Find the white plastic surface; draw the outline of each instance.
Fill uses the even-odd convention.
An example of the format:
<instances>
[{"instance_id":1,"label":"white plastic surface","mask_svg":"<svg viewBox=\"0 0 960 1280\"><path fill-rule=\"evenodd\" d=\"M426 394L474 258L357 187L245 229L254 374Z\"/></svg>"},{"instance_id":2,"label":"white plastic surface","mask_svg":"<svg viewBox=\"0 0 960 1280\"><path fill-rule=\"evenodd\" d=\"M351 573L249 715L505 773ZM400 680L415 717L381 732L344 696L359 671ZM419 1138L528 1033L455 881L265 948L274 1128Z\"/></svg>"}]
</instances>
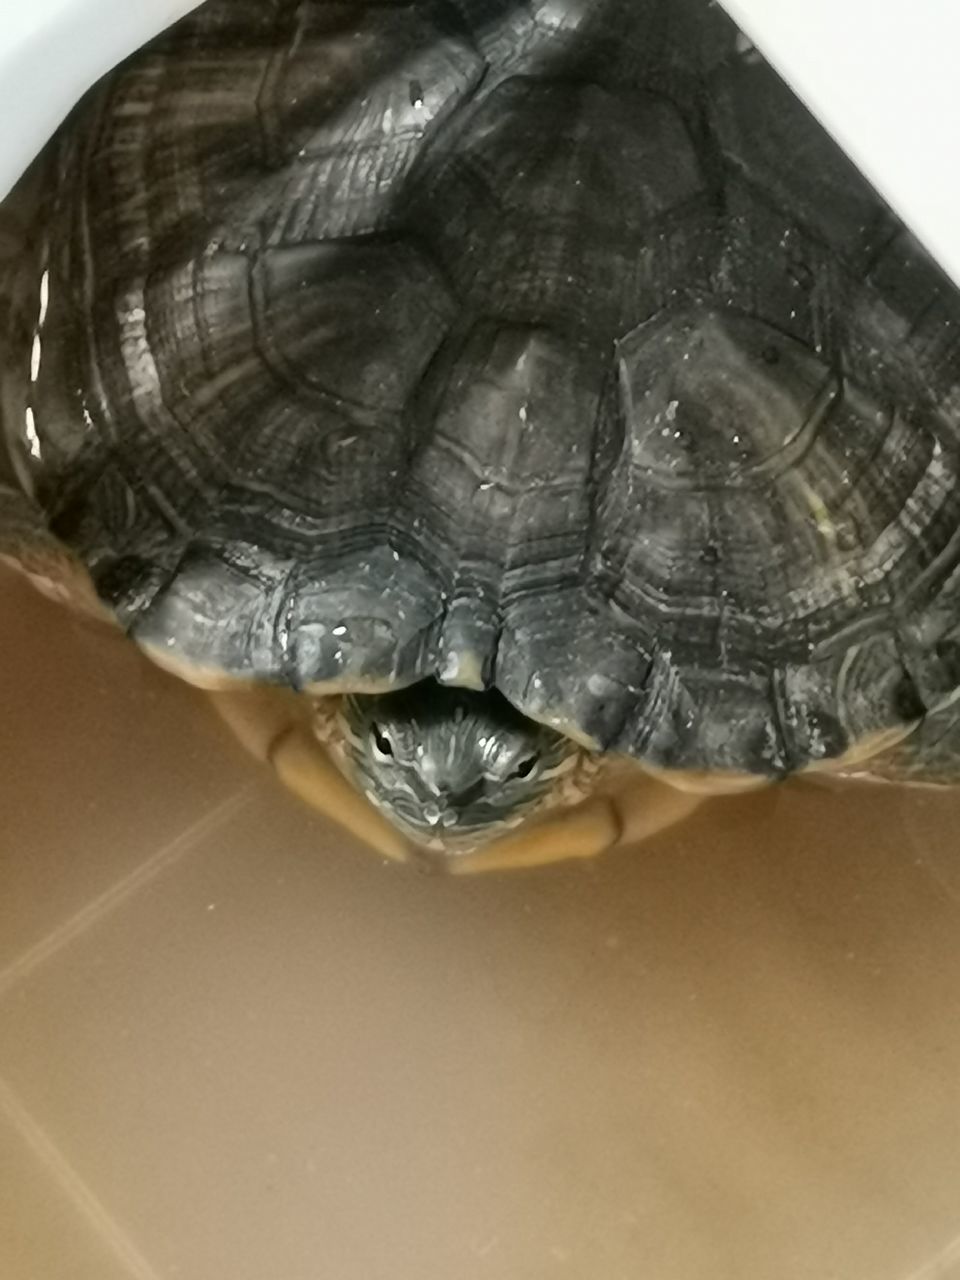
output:
<instances>
[{"instance_id":1,"label":"white plastic surface","mask_svg":"<svg viewBox=\"0 0 960 1280\"><path fill-rule=\"evenodd\" d=\"M0 196L5 195L82 94L112 66L196 6L196 0L0 0Z\"/></svg>"},{"instance_id":2,"label":"white plastic surface","mask_svg":"<svg viewBox=\"0 0 960 1280\"><path fill-rule=\"evenodd\" d=\"M960 77L960 0L724 0L724 7L833 134L866 175L956 281L960 283Z\"/></svg>"},{"instance_id":3,"label":"white plastic surface","mask_svg":"<svg viewBox=\"0 0 960 1280\"><path fill-rule=\"evenodd\" d=\"M960 0L723 0L726 8L814 111L955 279L960 283L960 167L956 162L960 133ZM83 92L112 65L195 6L196 0L0 0L0 195L5 193Z\"/></svg>"}]
</instances>

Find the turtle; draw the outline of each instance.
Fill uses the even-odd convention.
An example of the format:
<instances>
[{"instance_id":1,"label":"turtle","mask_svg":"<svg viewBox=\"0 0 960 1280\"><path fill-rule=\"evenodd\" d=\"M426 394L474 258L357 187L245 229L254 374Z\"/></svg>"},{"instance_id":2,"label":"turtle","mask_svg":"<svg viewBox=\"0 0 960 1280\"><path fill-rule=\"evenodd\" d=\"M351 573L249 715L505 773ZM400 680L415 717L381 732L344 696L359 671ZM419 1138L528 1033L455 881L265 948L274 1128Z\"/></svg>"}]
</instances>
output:
<instances>
[{"instance_id":1,"label":"turtle","mask_svg":"<svg viewBox=\"0 0 960 1280\"><path fill-rule=\"evenodd\" d=\"M696 0L210 0L108 74L77 106L3 207L0 553L47 591L124 629L154 661L205 691L242 740L296 792L388 857L457 873L593 856L678 823L707 795L745 791L813 770L946 786L960 780L960 302L956 288L722 10Z\"/></svg>"}]
</instances>

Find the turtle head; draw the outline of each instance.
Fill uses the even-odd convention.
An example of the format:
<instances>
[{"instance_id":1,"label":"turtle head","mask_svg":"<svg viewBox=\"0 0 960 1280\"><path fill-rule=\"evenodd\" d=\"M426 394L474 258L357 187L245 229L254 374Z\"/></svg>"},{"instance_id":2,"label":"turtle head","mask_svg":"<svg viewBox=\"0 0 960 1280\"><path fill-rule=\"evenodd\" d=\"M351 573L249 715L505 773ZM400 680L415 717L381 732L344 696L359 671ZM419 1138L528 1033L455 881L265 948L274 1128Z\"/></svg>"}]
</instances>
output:
<instances>
[{"instance_id":1,"label":"turtle head","mask_svg":"<svg viewBox=\"0 0 960 1280\"><path fill-rule=\"evenodd\" d=\"M349 765L358 786L381 811L420 844L466 847L518 822L548 794L557 778L573 766L579 751L568 739L526 718L496 691L474 692L427 681L399 691L374 695L354 695L346 698L341 713Z\"/></svg>"}]
</instances>

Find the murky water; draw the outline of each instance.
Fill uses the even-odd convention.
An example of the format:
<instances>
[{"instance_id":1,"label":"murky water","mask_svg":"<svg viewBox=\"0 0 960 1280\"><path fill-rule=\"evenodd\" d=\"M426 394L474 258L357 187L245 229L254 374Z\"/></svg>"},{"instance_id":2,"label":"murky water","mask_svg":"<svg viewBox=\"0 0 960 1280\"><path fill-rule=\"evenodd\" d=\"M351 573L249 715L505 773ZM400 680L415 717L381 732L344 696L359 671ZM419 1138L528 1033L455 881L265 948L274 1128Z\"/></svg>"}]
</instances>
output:
<instances>
[{"instance_id":1,"label":"murky water","mask_svg":"<svg viewBox=\"0 0 960 1280\"><path fill-rule=\"evenodd\" d=\"M754 798L719 801L649 846L584 866L452 882L386 866L311 817L241 755L193 694L144 663L119 638L78 626L19 582L4 578L0 619L4 763L0 784L0 1158L10 1178L0 1257L11 1277L360 1277L609 1276L663 1280L835 1277L864 1280L953 1275L960 1218L960 912L957 837L960 797L934 792L790 785Z\"/></svg>"}]
</instances>

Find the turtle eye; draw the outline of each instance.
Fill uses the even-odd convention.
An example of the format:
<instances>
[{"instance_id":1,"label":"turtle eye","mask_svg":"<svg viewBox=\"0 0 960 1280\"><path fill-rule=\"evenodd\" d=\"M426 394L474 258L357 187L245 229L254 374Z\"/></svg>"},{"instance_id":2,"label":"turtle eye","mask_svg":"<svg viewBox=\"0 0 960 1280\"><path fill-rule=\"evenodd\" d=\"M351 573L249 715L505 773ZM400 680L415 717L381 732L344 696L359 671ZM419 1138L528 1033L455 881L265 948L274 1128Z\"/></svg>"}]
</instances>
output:
<instances>
[{"instance_id":1,"label":"turtle eye","mask_svg":"<svg viewBox=\"0 0 960 1280\"><path fill-rule=\"evenodd\" d=\"M394 757L393 746L389 736L374 722L371 727L371 737L374 755L379 760L385 760Z\"/></svg>"},{"instance_id":2,"label":"turtle eye","mask_svg":"<svg viewBox=\"0 0 960 1280\"><path fill-rule=\"evenodd\" d=\"M521 762L513 771L511 777L519 779L525 779L531 776L539 761L539 754L535 754Z\"/></svg>"}]
</instances>

